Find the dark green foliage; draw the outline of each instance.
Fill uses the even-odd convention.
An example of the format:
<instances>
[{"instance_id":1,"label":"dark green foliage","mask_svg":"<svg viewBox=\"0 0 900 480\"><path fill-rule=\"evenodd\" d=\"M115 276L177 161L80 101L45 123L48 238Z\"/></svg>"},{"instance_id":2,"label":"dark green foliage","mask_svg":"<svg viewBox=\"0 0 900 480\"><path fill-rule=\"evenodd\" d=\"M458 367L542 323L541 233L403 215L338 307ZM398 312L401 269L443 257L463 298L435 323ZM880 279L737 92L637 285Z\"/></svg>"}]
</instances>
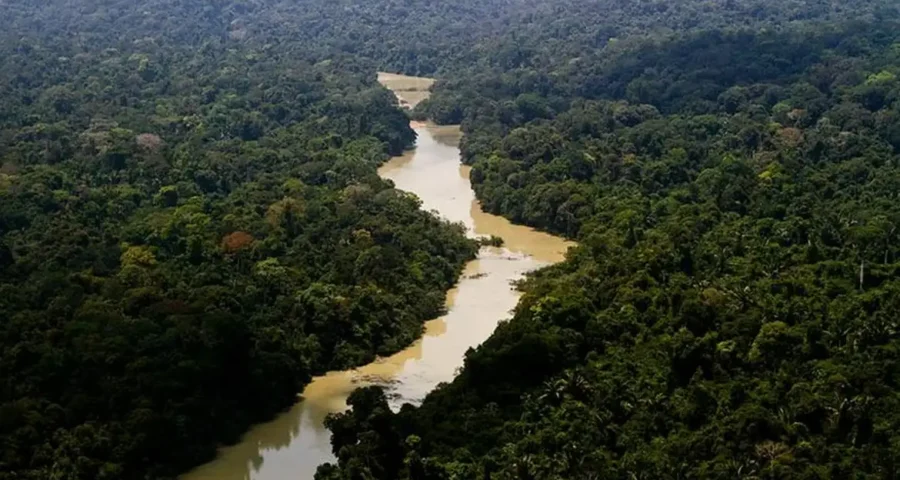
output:
<instances>
[{"instance_id":1,"label":"dark green foliage","mask_svg":"<svg viewBox=\"0 0 900 480\"><path fill-rule=\"evenodd\" d=\"M619 1L615 0L410 2L388 1L183 1L27 2L4 2L0 77L0 479L160 478L210 456L217 441L235 439L246 426L288 404L311 373L363 362L412 340L475 248L458 230L418 211L418 203L377 179L374 166L410 144L413 135L389 94L373 85L375 67L411 74L441 74L434 95L412 114L464 126L463 154L484 207L514 220L575 238L582 244L566 262L531 276L513 319L469 355L460 377L428 397L422 406L392 413L379 389L362 389L350 398L355 410L329 419L339 464L320 467L320 479L515 479L643 478L890 479L900 476L898 372L898 152L900 148L900 30L896 1L744 0Z\"/></svg>"},{"instance_id":2,"label":"dark green foliage","mask_svg":"<svg viewBox=\"0 0 900 480\"><path fill-rule=\"evenodd\" d=\"M210 30L230 24L219 15L192 17L205 2L144 2L159 22L145 25L130 13L112 23L89 16L72 19L82 41L69 41L54 30L72 4L59 4L59 11L28 6L34 15L20 21L45 22L41 33L6 15L14 5L0 6L7 26L0 50L0 342L0 479L91 479L166 478L212 456L218 443L237 440L246 427L292 404L312 374L358 365L406 346L420 335L422 322L440 314L445 294L477 247L458 226L444 223L421 211L418 200L394 189L377 177L375 167L411 144L415 136L391 94L375 84L374 74L352 61L321 62L290 47L236 42ZM201 22L190 29L179 29L183 18Z\"/></svg>"},{"instance_id":3,"label":"dark green foliage","mask_svg":"<svg viewBox=\"0 0 900 480\"><path fill-rule=\"evenodd\" d=\"M751 29L720 30L718 21L701 15L697 25L662 34L625 35L605 48L593 49L583 37L558 35L558 49L536 48L477 74L460 65L416 113L448 121L460 117L467 135L461 145L479 198L487 209L517 221L575 238L581 243L566 262L531 276L513 318L468 355L460 377L429 395L420 408L407 407L377 427L346 414L333 424L355 425L353 450L343 449L338 465L321 468L319 478L398 478L365 466L405 462L399 478L582 479L648 478L889 479L900 477L900 402L898 305L900 153L896 143L900 94L900 26L889 7L871 22L835 22L851 14L813 9L803 22L788 21L780 4L770 3L775 19L748 18ZM673 25L646 8L637 12L632 24ZM552 37L551 22L535 21L536 38ZM667 1L676 12L697 4ZM511 53L498 46L487 53L503 57ZM566 11L558 21L575 22ZM523 38L513 33L496 42Z\"/></svg>"}]
</instances>

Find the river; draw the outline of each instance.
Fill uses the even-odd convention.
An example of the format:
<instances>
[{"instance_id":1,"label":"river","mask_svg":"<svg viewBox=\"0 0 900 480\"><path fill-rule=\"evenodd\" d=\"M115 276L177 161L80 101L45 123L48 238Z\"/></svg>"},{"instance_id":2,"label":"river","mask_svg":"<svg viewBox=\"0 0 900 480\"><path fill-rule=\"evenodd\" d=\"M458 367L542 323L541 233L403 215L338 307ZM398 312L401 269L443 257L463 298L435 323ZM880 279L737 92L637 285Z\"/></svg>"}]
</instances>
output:
<instances>
[{"instance_id":1,"label":"river","mask_svg":"<svg viewBox=\"0 0 900 480\"><path fill-rule=\"evenodd\" d=\"M383 165L378 171L381 176L394 182L397 188L414 193L423 201L423 207L455 222L463 222L471 236L495 235L504 239L505 247L483 247L477 258L467 264L457 287L448 292L446 316L427 322L424 336L404 351L354 370L330 373L314 379L301 394L301 401L272 421L253 427L238 444L222 448L216 459L182 476L182 480L310 480L318 465L332 460L329 433L322 424L327 413L344 411L346 397L357 387L373 383L384 385L391 395L394 409L406 402L417 403L439 383L451 380L462 363L466 350L483 342L516 305L520 294L510 284L528 271L562 260L570 243L557 237L512 224L504 218L482 212L469 183L469 168L460 164L459 140L462 136L458 127L413 124L418 136L415 148ZM402 105L411 106L426 98L433 79L379 73L379 81L396 94Z\"/></svg>"}]
</instances>

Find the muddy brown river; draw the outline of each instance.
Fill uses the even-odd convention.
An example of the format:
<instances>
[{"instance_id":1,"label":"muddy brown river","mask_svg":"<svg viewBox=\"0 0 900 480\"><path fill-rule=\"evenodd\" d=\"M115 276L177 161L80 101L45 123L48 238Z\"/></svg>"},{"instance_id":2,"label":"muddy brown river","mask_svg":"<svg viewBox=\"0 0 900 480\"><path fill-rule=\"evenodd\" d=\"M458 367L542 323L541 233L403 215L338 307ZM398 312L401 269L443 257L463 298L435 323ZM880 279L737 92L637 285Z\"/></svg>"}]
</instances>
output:
<instances>
[{"instance_id":1,"label":"muddy brown river","mask_svg":"<svg viewBox=\"0 0 900 480\"><path fill-rule=\"evenodd\" d=\"M484 213L475 199L469 180L469 168L460 164L459 142L461 135L458 127L413 124L418 136L416 148L384 164L378 172L382 177L393 181L397 188L417 194L424 207L451 221L463 223L471 236L497 235L506 241L503 248L483 248L476 259L468 264L457 286L447 294L447 314L426 324L424 336L407 349L354 370L330 373L316 378L305 388L296 406L269 422L253 427L238 444L220 449L217 459L183 476L181 480L311 480L319 464L334 460L330 446L330 435L323 425L326 414L345 410L347 396L356 388L369 384L383 384L391 395L394 409L405 403L418 403L439 383L451 380L462 363L466 350L484 341L515 306L520 295L510 284L528 271L562 260L570 243L560 238L511 223L504 218ZM433 80L389 74L379 74L379 82L394 91L403 104L414 104L426 97Z\"/></svg>"}]
</instances>

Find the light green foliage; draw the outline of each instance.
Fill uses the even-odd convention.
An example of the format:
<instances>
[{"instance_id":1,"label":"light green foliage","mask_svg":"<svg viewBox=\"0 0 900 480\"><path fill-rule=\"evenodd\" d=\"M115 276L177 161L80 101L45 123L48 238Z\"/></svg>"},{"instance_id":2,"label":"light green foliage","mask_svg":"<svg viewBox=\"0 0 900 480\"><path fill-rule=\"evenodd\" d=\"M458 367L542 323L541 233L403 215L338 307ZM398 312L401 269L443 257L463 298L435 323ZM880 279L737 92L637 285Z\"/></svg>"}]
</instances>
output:
<instances>
[{"instance_id":1,"label":"light green foliage","mask_svg":"<svg viewBox=\"0 0 900 480\"><path fill-rule=\"evenodd\" d=\"M120 263L123 267L130 266L135 266L145 268L155 266L157 263L156 259L151 249L146 246L130 246L126 245L120 259Z\"/></svg>"},{"instance_id":2,"label":"light green foliage","mask_svg":"<svg viewBox=\"0 0 900 480\"><path fill-rule=\"evenodd\" d=\"M896 82L897 77L894 73L884 70L878 73L870 75L866 80L866 85L873 85L888 84Z\"/></svg>"}]
</instances>

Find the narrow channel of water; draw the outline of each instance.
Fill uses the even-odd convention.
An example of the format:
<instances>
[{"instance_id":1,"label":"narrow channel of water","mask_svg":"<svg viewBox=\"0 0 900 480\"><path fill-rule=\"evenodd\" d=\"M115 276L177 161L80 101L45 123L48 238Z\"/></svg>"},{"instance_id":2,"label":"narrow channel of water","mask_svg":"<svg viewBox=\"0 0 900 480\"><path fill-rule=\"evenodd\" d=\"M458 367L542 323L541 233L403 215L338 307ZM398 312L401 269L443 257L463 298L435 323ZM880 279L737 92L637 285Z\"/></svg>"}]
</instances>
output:
<instances>
[{"instance_id":1,"label":"narrow channel of water","mask_svg":"<svg viewBox=\"0 0 900 480\"><path fill-rule=\"evenodd\" d=\"M404 403L417 403L439 383L451 380L462 363L466 350L483 342L516 305L519 295L510 284L528 271L562 260L570 243L560 238L510 223L504 218L484 213L475 199L469 181L469 168L459 164L460 128L415 124L418 137L416 148L386 163L378 172L382 177L394 181L397 188L414 193L423 201L423 207L455 222L462 222L473 236L494 235L502 237L506 243L503 248L483 248L476 259L467 265L458 285L447 294L447 314L426 324L425 335L408 349L355 370L331 373L314 379L302 393L302 400L291 409L270 422L253 427L237 445L223 448L215 460L183 476L181 480L311 480L319 464L333 460L329 432L322 426L325 415L346 409L346 397L356 388L372 383L383 385L390 391L395 409ZM419 86L432 84L429 79L380 74L378 80L411 105L425 96Z\"/></svg>"}]
</instances>

